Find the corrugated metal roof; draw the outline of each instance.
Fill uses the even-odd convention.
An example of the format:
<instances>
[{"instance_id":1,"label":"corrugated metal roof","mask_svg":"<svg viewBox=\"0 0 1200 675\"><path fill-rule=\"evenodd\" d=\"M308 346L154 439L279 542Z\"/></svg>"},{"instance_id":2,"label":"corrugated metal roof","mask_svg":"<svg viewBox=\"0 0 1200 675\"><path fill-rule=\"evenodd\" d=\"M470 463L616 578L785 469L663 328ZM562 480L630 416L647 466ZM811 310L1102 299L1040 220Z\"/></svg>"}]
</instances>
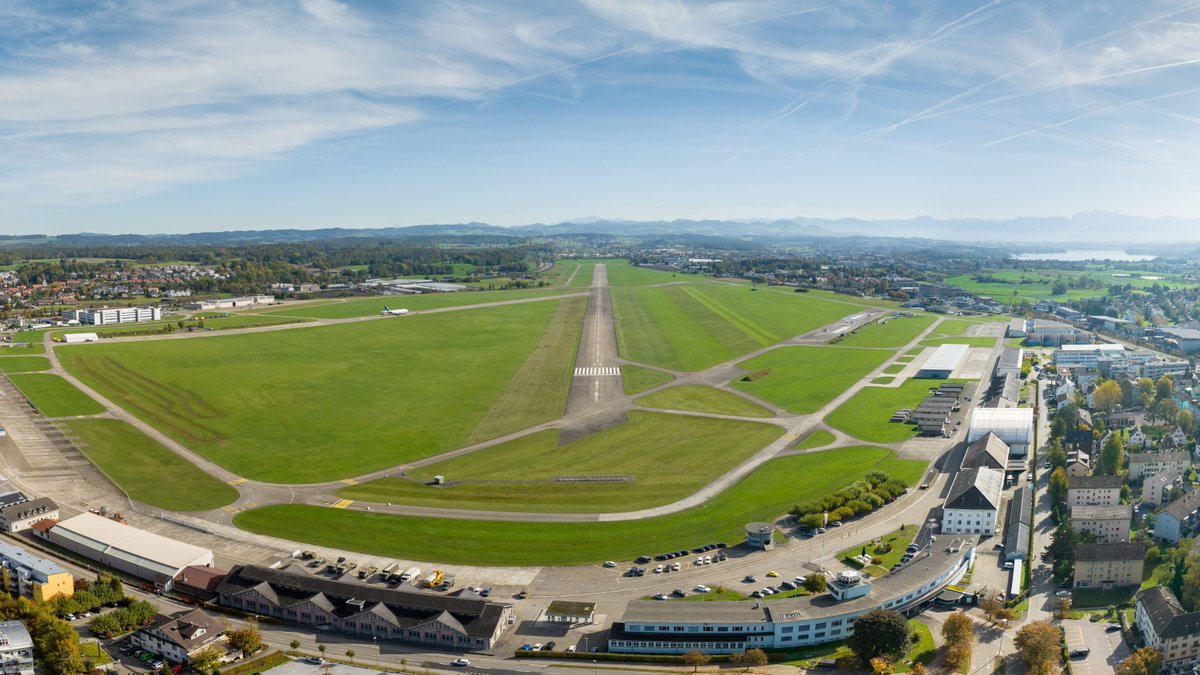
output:
<instances>
[{"instance_id":1,"label":"corrugated metal roof","mask_svg":"<svg viewBox=\"0 0 1200 675\"><path fill-rule=\"evenodd\" d=\"M107 555L158 571L172 578L181 570L206 558L211 562L213 554L210 550L165 537L97 515L86 512L58 523L51 531L51 536L61 536L102 552Z\"/></svg>"}]
</instances>

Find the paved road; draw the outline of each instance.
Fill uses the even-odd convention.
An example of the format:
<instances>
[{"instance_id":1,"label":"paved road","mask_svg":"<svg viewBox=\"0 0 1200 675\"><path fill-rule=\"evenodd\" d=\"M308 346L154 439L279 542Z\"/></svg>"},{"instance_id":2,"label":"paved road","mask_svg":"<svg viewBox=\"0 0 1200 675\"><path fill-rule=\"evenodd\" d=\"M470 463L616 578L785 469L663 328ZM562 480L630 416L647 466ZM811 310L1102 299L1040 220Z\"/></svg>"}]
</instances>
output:
<instances>
[{"instance_id":1,"label":"paved road","mask_svg":"<svg viewBox=\"0 0 1200 675\"><path fill-rule=\"evenodd\" d=\"M593 278L570 391L566 411L568 415L577 414L603 406L624 396L616 339L614 320L605 264L595 264Z\"/></svg>"}]
</instances>

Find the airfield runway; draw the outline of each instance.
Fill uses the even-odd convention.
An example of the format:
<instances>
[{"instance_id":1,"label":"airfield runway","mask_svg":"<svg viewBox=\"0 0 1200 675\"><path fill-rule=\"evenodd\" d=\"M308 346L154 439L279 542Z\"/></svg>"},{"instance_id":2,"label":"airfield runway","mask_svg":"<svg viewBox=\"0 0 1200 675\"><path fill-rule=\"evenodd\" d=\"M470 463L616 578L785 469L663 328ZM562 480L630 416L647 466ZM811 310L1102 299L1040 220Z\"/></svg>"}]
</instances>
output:
<instances>
[{"instance_id":1,"label":"airfield runway","mask_svg":"<svg viewBox=\"0 0 1200 675\"><path fill-rule=\"evenodd\" d=\"M605 264L596 264L594 270L593 279L571 386L566 413L571 414L580 413L595 408L600 408L624 395L618 360L614 321Z\"/></svg>"}]
</instances>

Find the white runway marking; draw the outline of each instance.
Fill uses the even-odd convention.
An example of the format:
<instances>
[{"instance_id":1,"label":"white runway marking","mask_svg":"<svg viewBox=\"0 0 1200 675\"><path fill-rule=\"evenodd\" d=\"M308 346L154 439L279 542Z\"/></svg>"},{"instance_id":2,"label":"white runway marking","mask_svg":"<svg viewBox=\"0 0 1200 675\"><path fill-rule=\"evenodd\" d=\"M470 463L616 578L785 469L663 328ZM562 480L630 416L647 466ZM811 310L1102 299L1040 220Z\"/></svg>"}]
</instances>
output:
<instances>
[{"instance_id":1,"label":"white runway marking","mask_svg":"<svg viewBox=\"0 0 1200 675\"><path fill-rule=\"evenodd\" d=\"M577 367L574 372L575 377L613 376L620 376L620 367Z\"/></svg>"}]
</instances>

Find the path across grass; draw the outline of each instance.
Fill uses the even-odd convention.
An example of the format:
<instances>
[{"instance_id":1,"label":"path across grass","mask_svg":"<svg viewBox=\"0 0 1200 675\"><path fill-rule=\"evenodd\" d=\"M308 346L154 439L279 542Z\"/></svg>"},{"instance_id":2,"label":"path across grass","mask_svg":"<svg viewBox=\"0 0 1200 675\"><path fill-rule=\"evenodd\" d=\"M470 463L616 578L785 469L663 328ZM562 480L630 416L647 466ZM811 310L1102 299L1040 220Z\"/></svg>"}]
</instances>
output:
<instances>
[{"instance_id":1,"label":"path across grass","mask_svg":"<svg viewBox=\"0 0 1200 675\"><path fill-rule=\"evenodd\" d=\"M560 446L557 432L551 429L467 455L408 471L408 477L384 478L341 489L337 495L351 499L439 507L506 511L602 513L622 504L621 511L667 504L689 496L779 437L784 432L776 425L635 411L626 423ZM448 485L438 487L429 486L435 475L442 475Z\"/></svg>"},{"instance_id":2,"label":"path across grass","mask_svg":"<svg viewBox=\"0 0 1200 675\"><path fill-rule=\"evenodd\" d=\"M275 315L319 319L339 319L379 315L385 306L395 309L402 308L416 310L490 303L532 298L547 297L569 292L576 292L583 289L550 288L542 289L491 291L464 291L452 293L411 296L382 296L325 303L313 303L264 312L268 316ZM394 317L401 320L406 317Z\"/></svg>"},{"instance_id":3,"label":"path across grass","mask_svg":"<svg viewBox=\"0 0 1200 675\"><path fill-rule=\"evenodd\" d=\"M79 439L82 453L133 499L164 509L185 512L207 511L232 503L239 496L234 488L214 478L124 422L110 419L70 420L64 423Z\"/></svg>"},{"instance_id":4,"label":"path across grass","mask_svg":"<svg viewBox=\"0 0 1200 675\"><path fill-rule=\"evenodd\" d=\"M587 524L494 522L397 516L369 512L299 505L271 506L239 513L234 520L237 526L252 532L375 555L456 564L511 565L563 565L593 563L605 560L630 560L640 555L687 548L718 541L739 542L746 522L774 519L798 503L832 492L877 469L913 485L922 476L926 462L896 459L892 452L878 447L855 447L775 459L706 505L679 514L649 520ZM621 510L641 508L639 503L610 505Z\"/></svg>"}]
</instances>

